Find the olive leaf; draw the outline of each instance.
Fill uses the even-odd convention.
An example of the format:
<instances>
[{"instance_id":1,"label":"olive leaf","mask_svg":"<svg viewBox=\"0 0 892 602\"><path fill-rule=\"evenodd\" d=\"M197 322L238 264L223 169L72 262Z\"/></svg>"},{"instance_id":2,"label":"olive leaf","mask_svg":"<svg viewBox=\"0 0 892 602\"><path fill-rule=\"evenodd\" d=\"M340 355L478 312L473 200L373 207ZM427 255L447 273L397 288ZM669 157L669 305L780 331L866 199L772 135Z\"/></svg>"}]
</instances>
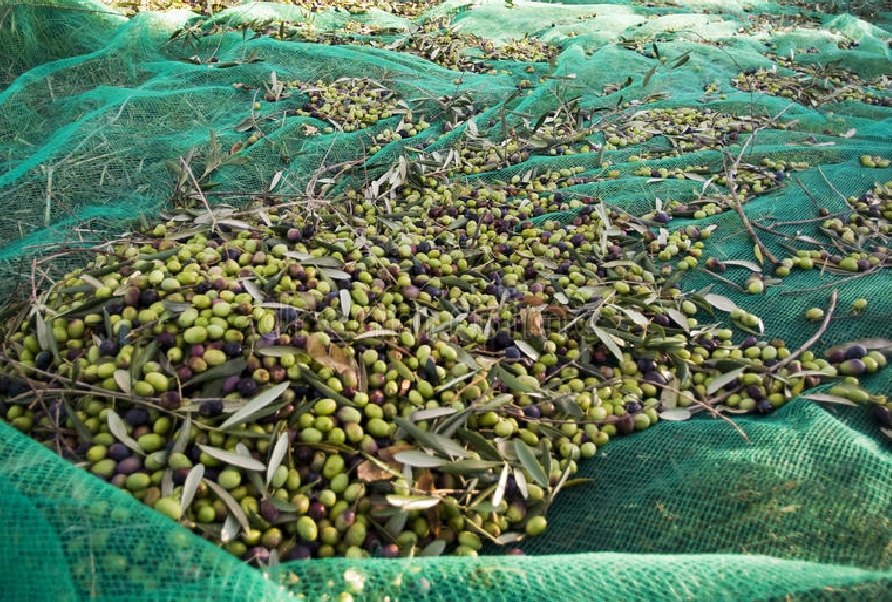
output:
<instances>
[{"instance_id":1,"label":"olive leaf","mask_svg":"<svg viewBox=\"0 0 892 602\"><path fill-rule=\"evenodd\" d=\"M490 461L468 459L453 461L438 467L437 471L446 474L465 474L479 472L484 472L501 466L503 462L495 461Z\"/></svg>"},{"instance_id":2,"label":"olive leaf","mask_svg":"<svg viewBox=\"0 0 892 602\"><path fill-rule=\"evenodd\" d=\"M185 512L191 503L198 486L203 478L205 468L203 464L197 464L191 468L183 486L180 503L182 511Z\"/></svg>"},{"instance_id":3,"label":"olive leaf","mask_svg":"<svg viewBox=\"0 0 892 602\"><path fill-rule=\"evenodd\" d=\"M264 299L264 295L260 289L252 280L246 278L241 280L241 284L245 289L257 303L263 303Z\"/></svg>"},{"instance_id":4,"label":"olive leaf","mask_svg":"<svg viewBox=\"0 0 892 602\"><path fill-rule=\"evenodd\" d=\"M79 439L92 444L92 434L81 419L75 412L73 408L66 398L62 403L66 411L67 417L72 420Z\"/></svg>"},{"instance_id":5,"label":"olive leaf","mask_svg":"<svg viewBox=\"0 0 892 602\"><path fill-rule=\"evenodd\" d=\"M598 327L594 327L593 332L621 363L623 360L622 351L611 335Z\"/></svg>"},{"instance_id":6,"label":"olive leaf","mask_svg":"<svg viewBox=\"0 0 892 602\"><path fill-rule=\"evenodd\" d=\"M335 268L340 267L344 264L334 256L327 256L317 257L309 254L292 251L285 251L284 256L298 260L300 263L320 267L331 267Z\"/></svg>"},{"instance_id":7,"label":"olive leaf","mask_svg":"<svg viewBox=\"0 0 892 602\"><path fill-rule=\"evenodd\" d=\"M665 408L675 408L677 404L679 384L677 378L674 378L671 382L669 387L663 387L660 398L660 405Z\"/></svg>"},{"instance_id":8,"label":"olive leaf","mask_svg":"<svg viewBox=\"0 0 892 602\"><path fill-rule=\"evenodd\" d=\"M131 386L131 376L126 370L115 370L113 374L113 379L122 392L129 395L132 391Z\"/></svg>"},{"instance_id":9,"label":"olive leaf","mask_svg":"<svg viewBox=\"0 0 892 602\"><path fill-rule=\"evenodd\" d=\"M413 438L424 446L435 450L446 456L456 456L462 458L468 457L468 452L453 441L447 437L434 433L430 433L422 430L410 421L400 417L395 417L396 424Z\"/></svg>"},{"instance_id":10,"label":"olive leaf","mask_svg":"<svg viewBox=\"0 0 892 602\"><path fill-rule=\"evenodd\" d=\"M707 387L707 393L711 395L723 387L732 382L742 375L745 370L745 367L740 367L738 368L724 373L714 378Z\"/></svg>"},{"instance_id":11,"label":"olive leaf","mask_svg":"<svg viewBox=\"0 0 892 602\"><path fill-rule=\"evenodd\" d=\"M715 294L706 294L703 298L714 307L722 311L730 312L738 308L736 304L731 299L727 297Z\"/></svg>"},{"instance_id":12,"label":"olive leaf","mask_svg":"<svg viewBox=\"0 0 892 602\"><path fill-rule=\"evenodd\" d=\"M538 361L540 356L538 352L533 349L527 342L520 340L516 340L515 345L527 356L534 361Z\"/></svg>"},{"instance_id":13,"label":"olive leaf","mask_svg":"<svg viewBox=\"0 0 892 602\"><path fill-rule=\"evenodd\" d=\"M529 494L528 489L526 478L522 470L515 468L513 470L515 481L521 494L524 499L527 499Z\"/></svg>"},{"instance_id":14,"label":"olive leaf","mask_svg":"<svg viewBox=\"0 0 892 602\"><path fill-rule=\"evenodd\" d=\"M439 539L433 541L421 550L418 555L420 557L438 557L444 552L447 544L445 540Z\"/></svg>"},{"instance_id":15,"label":"olive leaf","mask_svg":"<svg viewBox=\"0 0 892 602\"><path fill-rule=\"evenodd\" d=\"M824 393L813 393L801 395L802 398L812 400L842 405L858 407L859 404L855 403L848 399L843 397Z\"/></svg>"},{"instance_id":16,"label":"olive leaf","mask_svg":"<svg viewBox=\"0 0 892 602\"><path fill-rule=\"evenodd\" d=\"M186 387L212 380L219 380L241 375L247 366L247 359L243 357L230 360L220 365L210 369L196 376L182 385Z\"/></svg>"},{"instance_id":17,"label":"olive leaf","mask_svg":"<svg viewBox=\"0 0 892 602\"><path fill-rule=\"evenodd\" d=\"M410 420L417 422L425 420L429 420L453 414L458 411L452 407L442 407L440 408L434 408L426 410L420 410L412 412L409 417Z\"/></svg>"},{"instance_id":18,"label":"olive leaf","mask_svg":"<svg viewBox=\"0 0 892 602\"><path fill-rule=\"evenodd\" d=\"M110 409L107 413L107 423L113 436L130 449L141 455L145 455L145 453L136 441L128 435L125 424L120 417L115 411Z\"/></svg>"},{"instance_id":19,"label":"olive leaf","mask_svg":"<svg viewBox=\"0 0 892 602\"><path fill-rule=\"evenodd\" d=\"M489 441L475 431L460 428L457 432L458 436L474 448L475 451L484 459L495 461L501 461L502 457L496 449Z\"/></svg>"},{"instance_id":20,"label":"olive leaf","mask_svg":"<svg viewBox=\"0 0 892 602\"><path fill-rule=\"evenodd\" d=\"M761 272L762 270L761 266L754 262L743 260L726 260L722 262L727 265L734 265L744 267L752 271L757 272Z\"/></svg>"},{"instance_id":21,"label":"olive leaf","mask_svg":"<svg viewBox=\"0 0 892 602\"><path fill-rule=\"evenodd\" d=\"M495 542L499 544L504 545L517 542L523 540L524 536L523 534L515 532L506 532L495 538Z\"/></svg>"},{"instance_id":22,"label":"olive leaf","mask_svg":"<svg viewBox=\"0 0 892 602\"><path fill-rule=\"evenodd\" d=\"M397 495L392 494L385 497L388 503L404 510L417 510L429 508L436 506L441 502L441 498L433 496Z\"/></svg>"},{"instance_id":23,"label":"olive leaf","mask_svg":"<svg viewBox=\"0 0 892 602\"><path fill-rule=\"evenodd\" d=\"M250 529L248 519L244 511L237 501L233 498L231 494L218 484L210 480L205 479L203 480L226 505L244 532L248 532Z\"/></svg>"},{"instance_id":24,"label":"olive leaf","mask_svg":"<svg viewBox=\"0 0 892 602\"><path fill-rule=\"evenodd\" d=\"M655 73L659 63L655 65L648 71L643 79L642 84L642 88L646 88L649 84L650 80Z\"/></svg>"},{"instance_id":25,"label":"olive leaf","mask_svg":"<svg viewBox=\"0 0 892 602\"><path fill-rule=\"evenodd\" d=\"M397 461L412 467L425 468L433 468L441 466L448 462L444 459L436 457L421 451L403 451L395 454L393 458Z\"/></svg>"},{"instance_id":26,"label":"olive leaf","mask_svg":"<svg viewBox=\"0 0 892 602\"><path fill-rule=\"evenodd\" d=\"M351 278L350 274L344 271L336 269L330 268L320 268L319 272L328 277L334 279L350 280Z\"/></svg>"},{"instance_id":27,"label":"olive leaf","mask_svg":"<svg viewBox=\"0 0 892 602\"><path fill-rule=\"evenodd\" d=\"M399 336L400 333L392 330L378 329L380 330L375 330L367 331L356 336L353 340L361 340L371 338L375 338L387 336Z\"/></svg>"},{"instance_id":28,"label":"olive leaf","mask_svg":"<svg viewBox=\"0 0 892 602\"><path fill-rule=\"evenodd\" d=\"M493 495L492 502L494 507L498 508L504 498L505 492L507 485L507 481L509 474L509 465L506 463L501 473L497 487Z\"/></svg>"},{"instance_id":29,"label":"olive leaf","mask_svg":"<svg viewBox=\"0 0 892 602\"><path fill-rule=\"evenodd\" d=\"M179 435L178 436L171 451L172 454L177 453L182 453L186 450L191 432L192 422L192 416L191 412L187 412L183 423L180 427Z\"/></svg>"},{"instance_id":30,"label":"olive leaf","mask_svg":"<svg viewBox=\"0 0 892 602\"><path fill-rule=\"evenodd\" d=\"M35 308L35 318L36 334L40 348L44 351L51 351L52 347L55 343L55 338L51 330L48 326L39 309Z\"/></svg>"},{"instance_id":31,"label":"olive leaf","mask_svg":"<svg viewBox=\"0 0 892 602\"><path fill-rule=\"evenodd\" d=\"M254 471L263 471L266 467L263 463L250 457L247 457L241 454L231 452L214 447L198 444L199 448L210 456L230 465Z\"/></svg>"},{"instance_id":32,"label":"olive leaf","mask_svg":"<svg viewBox=\"0 0 892 602\"><path fill-rule=\"evenodd\" d=\"M254 351L260 356L280 358L288 355L292 355L303 352L303 350L294 346L280 345L275 345L267 347L258 348Z\"/></svg>"},{"instance_id":33,"label":"olive leaf","mask_svg":"<svg viewBox=\"0 0 892 602\"><path fill-rule=\"evenodd\" d=\"M392 516L387 522L384 527L385 532L391 536L395 541L399 534L403 531L408 517L408 512L405 510L401 510Z\"/></svg>"},{"instance_id":34,"label":"olive leaf","mask_svg":"<svg viewBox=\"0 0 892 602\"><path fill-rule=\"evenodd\" d=\"M153 360L158 348L158 343L157 339L153 339L145 348L139 348L135 359L132 364L130 374L132 382L138 381L142 374L145 364Z\"/></svg>"},{"instance_id":35,"label":"olive leaf","mask_svg":"<svg viewBox=\"0 0 892 602\"><path fill-rule=\"evenodd\" d=\"M173 492L174 488L173 475L173 470L169 468L165 470L165 471L162 477L161 484L161 496L166 497L170 496Z\"/></svg>"},{"instance_id":36,"label":"olive leaf","mask_svg":"<svg viewBox=\"0 0 892 602\"><path fill-rule=\"evenodd\" d=\"M642 326L647 326L650 322L644 315L637 311L627 307L623 306L618 306L621 310L629 316L635 324Z\"/></svg>"},{"instance_id":37,"label":"olive leaf","mask_svg":"<svg viewBox=\"0 0 892 602\"><path fill-rule=\"evenodd\" d=\"M490 378L496 378L513 390L518 392L525 393L534 392L536 388L526 384L497 364L492 369L490 372Z\"/></svg>"},{"instance_id":38,"label":"olive leaf","mask_svg":"<svg viewBox=\"0 0 892 602\"><path fill-rule=\"evenodd\" d=\"M342 312L344 316L349 318L352 305L352 299L350 293L347 289L342 289L339 294L340 298Z\"/></svg>"},{"instance_id":39,"label":"olive leaf","mask_svg":"<svg viewBox=\"0 0 892 602\"><path fill-rule=\"evenodd\" d=\"M355 405L353 402L341 394L328 387L316 374L312 369L303 367L301 370L301 374L304 380L308 381L316 389L326 397L334 399L338 404L351 406Z\"/></svg>"},{"instance_id":40,"label":"olive leaf","mask_svg":"<svg viewBox=\"0 0 892 602\"><path fill-rule=\"evenodd\" d=\"M684 408L674 408L661 412L659 416L661 420L674 421L684 421L690 419L692 415L688 409Z\"/></svg>"},{"instance_id":41,"label":"olive leaf","mask_svg":"<svg viewBox=\"0 0 892 602\"><path fill-rule=\"evenodd\" d=\"M456 351L458 360L473 370L480 370L480 365L476 359L460 346L453 343L447 343L452 349Z\"/></svg>"},{"instance_id":42,"label":"olive leaf","mask_svg":"<svg viewBox=\"0 0 892 602\"><path fill-rule=\"evenodd\" d=\"M288 432L284 432L279 437L274 447L267 467L266 480L266 485L269 486L276 471L280 465L288 450L289 442L289 436Z\"/></svg>"},{"instance_id":43,"label":"olive leaf","mask_svg":"<svg viewBox=\"0 0 892 602\"><path fill-rule=\"evenodd\" d=\"M545 475L550 475L552 470L552 455L548 443L545 438L542 438L540 442L540 451L542 459L542 466L544 469ZM540 428L547 433L549 429L554 432L555 435L560 436L560 432L546 425L540 424Z\"/></svg>"},{"instance_id":44,"label":"olive leaf","mask_svg":"<svg viewBox=\"0 0 892 602\"><path fill-rule=\"evenodd\" d=\"M221 532L221 543L227 543L235 538L239 532L239 522L234 515L230 513L224 522Z\"/></svg>"},{"instance_id":45,"label":"olive leaf","mask_svg":"<svg viewBox=\"0 0 892 602\"><path fill-rule=\"evenodd\" d=\"M673 308L667 308L667 313L671 319L683 329L687 332L689 331L689 326L687 318L682 312L677 309Z\"/></svg>"},{"instance_id":46,"label":"olive leaf","mask_svg":"<svg viewBox=\"0 0 892 602\"><path fill-rule=\"evenodd\" d=\"M520 439L514 439L513 442L516 454L524 469L530 474L537 484L544 488L548 488L548 478L540 463L536 459L533 452L527 444Z\"/></svg>"},{"instance_id":47,"label":"olive leaf","mask_svg":"<svg viewBox=\"0 0 892 602\"><path fill-rule=\"evenodd\" d=\"M253 415L275 401L287 390L290 385L290 381L286 381L275 386L260 393L253 398L243 407L227 419L219 428L223 429L241 424L245 422Z\"/></svg>"}]
</instances>

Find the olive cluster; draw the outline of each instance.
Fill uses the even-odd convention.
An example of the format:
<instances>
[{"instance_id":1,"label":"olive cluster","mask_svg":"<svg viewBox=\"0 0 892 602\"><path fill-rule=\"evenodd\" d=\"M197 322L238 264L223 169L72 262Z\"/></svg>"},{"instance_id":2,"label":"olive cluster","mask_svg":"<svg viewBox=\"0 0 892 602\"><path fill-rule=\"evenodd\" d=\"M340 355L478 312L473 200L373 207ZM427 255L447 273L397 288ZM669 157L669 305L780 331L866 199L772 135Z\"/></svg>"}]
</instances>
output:
<instances>
[{"instance_id":1,"label":"olive cluster","mask_svg":"<svg viewBox=\"0 0 892 602\"><path fill-rule=\"evenodd\" d=\"M869 375L886 367L887 363L886 355L875 349L870 350L858 342L850 345L845 345L832 348L825 352L826 360L816 360L819 362L824 361L836 368L837 372L844 377L842 382L827 388L827 394L837 396L856 404L873 403L873 415L880 425L886 428L892 427L892 403L885 394L871 394L860 386L859 377Z\"/></svg>"},{"instance_id":2,"label":"olive cluster","mask_svg":"<svg viewBox=\"0 0 892 602\"><path fill-rule=\"evenodd\" d=\"M727 141L732 143L736 141L740 133L747 133L760 124L755 120L744 119L707 108L703 109L690 107L647 109L624 115L621 119L598 127L603 134L606 149L611 150L643 143L658 135L675 137L674 154L685 153L718 146ZM780 128L784 124L777 124Z\"/></svg>"},{"instance_id":3,"label":"olive cluster","mask_svg":"<svg viewBox=\"0 0 892 602\"><path fill-rule=\"evenodd\" d=\"M808 162L802 161L790 161L779 159L762 158L758 166L745 166L738 168L734 178L738 191L745 194L766 194L782 185L791 172L800 171L806 169L810 166ZM728 185L728 179L726 174L720 172L714 181L721 185Z\"/></svg>"},{"instance_id":4,"label":"olive cluster","mask_svg":"<svg viewBox=\"0 0 892 602\"><path fill-rule=\"evenodd\" d=\"M878 185L859 196L851 196L847 200L854 213L841 217L829 217L820 224L820 231L835 249L825 249L799 250L783 260L776 270L778 276L787 276L794 269L826 269L844 274L870 271L885 268L890 262L888 241L892 231L892 192L892 183Z\"/></svg>"},{"instance_id":5,"label":"olive cluster","mask_svg":"<svg viewBox=\"0 0 892 602\"><path fill-rule=\"evenodd\" d=\"M859 158L860 166L867 168L887 168L890 164L890 160L874 155L861 155Z\"/></svg>"},{"instance_id":6,"label":"olive cluster","mask_svg":"<svg viewBox=\"0 0 892 602\"><path fill-rule=\"evenodd\" d=\"M773 60L784 68L821 79L834 86L868 86L883 85L882 80L872 83L862 80L856 72L841 66L825 67L815 64L801 63L797 60L767 52L766 57Z\"/></svg>"},{"instance_id":7,"label":"olive cluster","mask_svg":"<svg viewBox=\"0 0 892 602\"><path fill-rule=\"evenodd\" d=\"M396 104L398 100L392 91L371 80L365 79L346 79L327 84L321 80L316 81L313 85L300 87L300 92L306 99L302 105L292 112L297 115L304 116L334 124L345 132L351 132L375 125L380 120L388 119L401 111ZM328 125L322 132L330 134L334 129Z\"/></svg>"},{"instance_id":8,"label":"olive cluster","mask_svg":"<svg viewBox=\"0 0 892 602\"><path fill-rule=\"evenodd\" d=\"M814 107L844 101L856 101L877 106L892 106L892 97L878 94L861 86L845 85L836 89L825 77L811 77L804 75L789 76L759 68L741 72L731 80L731 85L742 91L763 93L787 98L805 106Z\"/></svg>"},{"instance_id":9,"label":"olive cluster","mask_svg":"<svg viewBox=\"0 0 892 602\"><path fill-rule=\"evenodd\" d=\"M385 0L297 0L295 4L313 13L333 10L347 12L351 14L361 14L373 10L382 10L404 18L413 19L440 3L436 1L416 1L412 0L404 2L400 1L389 2Z\"/></svg>"},{"instance_id":10,"label":"olive cluster","mask_svg":"<svg viewBox=\"0 0 892 602\"><path fill-rule=\"evenodd\" d=\"M614 437L652 426L664 409L719 402L744 410L770 411L817 381L797 362L781 363L790 353L779 341L732 343L732 330L701 326L696 315L714 310L704 298L687 298L668 279L697 265L712 228L656 233L591 197L568 198L558 191L578 174L568 168L495 187L425 177L422 185L394 184L390 215L359 189L344 193L351 218L322 210L319 222L293 207L248 210L215 227L183 232L180 220L157 225L146 238L122 242L48 291L44 312L23 319L4 344L16 368L0 381L3 418L172 518L218 541L223 528L228 552L263 565L274 549L281 559L411 555L439 540L459 554L474 554L488 538L533 536L545 529L547 502L584 459ZM83 393L72 400L49 398L42 408L17 403L47 378L64 379ZM482 483L500 495L466 502L471 483ZM736 309L731 320L741 328L759 328L759 318ZM533 222L532 217L572 211L572 220ZM642 244L647 258L630 261ZM739 373L727 378L728 359ZM829 365L817 369L830 378Z\"/></svg>"},{"instance_id":11,"label":"olive cluster","mask_svg":"<svg viewBox=\"0 0 892 602\"><path fill-rule=\"evenodd\" d=\"M417 55L446 68L457 71L477 73L492 73L498 70L490 61L506 61L536 63L546 62L557 54L558 49L552 45L529 38L509 41L505 44L499 45L470 33L463 33L451 28L444 20L432 20L427 22L415 33L402 41L399 50ZM527 65L527 73L534 73L536 68L532 65Z\"/></svg>"}]
</instances>

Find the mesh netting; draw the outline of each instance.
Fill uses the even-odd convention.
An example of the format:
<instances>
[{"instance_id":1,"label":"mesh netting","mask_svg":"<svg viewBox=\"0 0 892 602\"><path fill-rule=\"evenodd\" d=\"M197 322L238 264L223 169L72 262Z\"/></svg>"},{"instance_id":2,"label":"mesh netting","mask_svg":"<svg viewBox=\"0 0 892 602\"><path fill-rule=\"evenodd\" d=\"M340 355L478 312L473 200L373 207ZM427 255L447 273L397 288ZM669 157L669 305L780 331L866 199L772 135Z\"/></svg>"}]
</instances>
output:
<instances>
[{"instance_id":1,"label":"mesh netting","mask_svg":"<svg viewBox=\"0 0 892 602\"><path fill-rule=\"evenodd\" d=\"M825 15L782 4L690 0L664 3L467 3L451 0L414 20L382 12L319 12L277 4L243 4L205 18L188 11L143 12L130 19L96 2L21 4L0 1L0 264L5 294L26 282L33 259L123 233L138 214L151 218L167 205L175 179L165 162L194 151L199 164L208 152L211 130L223 150L245 141L244 120L263 117L265 136L245 151L249 163L221 167L215 179L221 191L260 191L280 171L291 190L303 191L320 166L355 160L397 117L356 133L309 134L306 125L323 126L310 118L282 114L301 101L263 99L273 71L280 80L314 81L367 76L396 91L433 125L417 136L383 145L362 177L379 176L401 154L428 143L447 152L461 128L439 139L451 108L447 99L464 94L480 112L475 123L498 138L498 105L526 78L535 90L512 102L506 128L547 115L571 95L586 109L605 109L605 125L643 108L694 107L738 115L777 117L790 129L761 129L743 156L754 165L764 158L809 162L785 186L745 205L750 220L794 221L814 216L817 204L833 213L847 209L845 198L892 179L892 169L862 168L861 154L892 158L891 108L850 100L803 105L772 95L739 91L730 82L742 71L777 66L767 52L820 68L836 60L883 96L892 65L889 13L875 15L872 23L849 14ZM594 459L580 463L580 475L595 482L565 490L549 511L549 531L520 545L529 556L289 563L258 572L0 422L0 590L10 600L271 600L299 598L309 600L590 600L879 600L892 598L892 453L862 408L822 407L800 398L767 417L735 418L746 439L726 421L703 418L660 426L612 443ZM606 161L619 175L566 188L566 195L593 195L637 215L654 209L657 199L690 202L703 192L704 182L633 175L636 170L706 166L718 172L723 158L717 150L662 154L672 143L657 135L641 144L573 155L540 155L503 170L472 176L491 183L530 171L582 167L584 176L602 174ZM419 57L386 49L405 31L450 15L457 31L502 43L528 35L561 47L547 80L547 62L496 61L493 73L458 73ZM767 332L798 348L815 332L801 317L807 307L825 307L837 274L799 270L763 295L744 295L700 272L681 281L687 291L708 286L763 318ZM863 296L871 301L869 315L832 321L815 350L864 336L892 338L889 270L837 284L840 308ZM353 23L389 28L372 47L289 41L243 34L241 24L286 22L323 35ZM719 225L703 254L725 260L753 260L753 244L732 210L695 222ZM670 60L690 53L682 66L654 70L653 44ZM873 392L890 392L892 377L887 370L862 383ZM44 265L61 270L84 262L75 254ZM872 13L870 3L836 3L831 8ZM767 248L782 256L781 238L762 232ZM729 270L723 277L743 284L747 270ZM792 234L814 225L781 227ZM605 91L631 76L631 85Z\"/></svg>"}]
</instances>

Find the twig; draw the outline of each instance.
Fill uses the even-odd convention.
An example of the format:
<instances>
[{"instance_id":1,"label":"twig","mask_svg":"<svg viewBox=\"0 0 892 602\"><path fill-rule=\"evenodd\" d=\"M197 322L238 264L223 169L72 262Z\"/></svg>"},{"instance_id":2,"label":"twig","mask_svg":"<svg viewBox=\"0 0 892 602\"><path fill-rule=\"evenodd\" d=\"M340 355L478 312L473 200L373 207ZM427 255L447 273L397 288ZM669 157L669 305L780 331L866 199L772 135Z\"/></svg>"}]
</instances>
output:
<instances>
[{"instance_id":1,"label":"twig","mask_svg":"<svg viewBox=\"0 0 892 602\"><path fill-rule=\"evenodd\" d=\"M777 265L782 264L767 248L758 236L743 209L741 201L737 200L735 195L735 197L733 206L744 227L749 234L751 239L755 244L765 258L772 262L772 264Z\"/></svg>"},{"instance_id":2,"label":"twig","mask_svg":"<svg viewBox=\"0 0 892 602\"><path fill-rule=\"evenodd\" d=\"M200 185L186 160L180 157L181 162L184 168L190 177L195 187L195 189L204 205L211 219L214 231L222 232L219 228L215 215L201 189Z\"/></svg>"},{"instance_id":3,"label":"twig","mask_svg":"<svg viewBox=\"0 0 892 602\"><path fill-rule=\"evenodd\" d=\"M752 224L755 228L780 237L792 239L795 237L791 235L785 234L770 227L760 224L756 222L752 222Z\"/></svg>"},{"instance_id":4,"label":"twig","mask_svg":"<svg viewBox=\"0 0 892 602\"><path fill-rule=\"evenodd\" d=\"M827 177L822 170L820 166L818 166L818 170L827 184L836 194L840 196L845 203L848 204L848 199L840 191L836 189Z\"/></svg>"},{"instance_id":5,"label":"twig","mask_svg":"<svg viewBox=\"0 0 892 602\"><path fill-rule=\"evenodd\" d=\"M792 294L809 292L813 292L834 286L855 279L863 277L881 270L884 266L881 263L868 271L844 278L840 280L825 284L814 288L804 289L786 290L781 292L782 295L787 294Z\"/></svg>"},{"instance_id":6,"label":"twig","mask_svg":"<svg viewBox=\"0 0 892 602\"><path fill-rule=\"evenodd\" d=\"M798 178L794 176L793 178L799 186L812 202L812 203L818 211L821 209L821 205L813 195L809 192Z\"/></svg>"},{"instance_id":7,"label":"twig","mask_svg":"<svg viewBox=\"0 0 892 602\"><path fill-rule=\"evenodd\" d=\"M832 292L828 308L823 322L816 333L809 339L798 349L790 355L780 361L771 368L771 371L776 371L795 359L811 347L825 332L829 324L836 306L839 291L835 288Z\"/></svg>"},{"instance_id":8,"label":"twig","mask_svg":"<svg viewBox=\"0 0 892 602\"><path fill-rule=\"evenodd\" d=\"M750 442L749 438L743 430L737 423L708 404L698 403L697 405L703 408L710 413L716 418L722 419L732 425L737 432L741 435L744 440Z\"/></svg>"},{"instance_id":9,"label":"twig","mask_svg":"<svg viewBox=\"0 0 892 602\"><path fill-rule=\"evenodd\" d=\"M807 224L850 215L853 211L850 210L837 213L801 220L774 222L769 227L775 227L792 225Z\"/></svg>"},{"instance_id":10,"label":"twig","mask_svg":"<svg viewBox=\"0 0 892 602\"><path fill-rule=\"evenodd\" d=\"M719 275L707 269L698 266L697 270L701 272L705 273L731 286L737 290L741 292L746 292L744 288L730 280Z\"/></svg>"}]
</instances>

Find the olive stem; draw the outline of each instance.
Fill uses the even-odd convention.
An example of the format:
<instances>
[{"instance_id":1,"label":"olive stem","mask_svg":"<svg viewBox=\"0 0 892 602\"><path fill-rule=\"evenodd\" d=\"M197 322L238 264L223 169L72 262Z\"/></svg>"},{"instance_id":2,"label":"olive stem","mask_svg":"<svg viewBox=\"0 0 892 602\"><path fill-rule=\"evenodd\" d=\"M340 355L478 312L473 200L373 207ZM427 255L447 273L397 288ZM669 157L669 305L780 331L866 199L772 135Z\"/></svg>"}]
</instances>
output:
<instances>
[{"instance_id":1,"label":"olive stem","mask_svg":"<svg viewBox=\"0 0 892 602\"><path fill-rule=\"evenodd\" d=\"M746 292L744 288L730 280L711 271L702 267L698 267L697 270L701 272L705 273L711 276L736 289L741 292Z\"/></svg>"},{"instance_id":2,"label":"olive stem","mask_svg":"<svg viewBox=\"0 0 892 602\"><path fill-rule=\"evenodd\" d=\"M825 332L830 322L833 312L835 308L838 296L838 289L833 289L828 308L823 322L817 332L798 349L794 352L773 366L771 371L776 371L787 364L792 361L811 347Z\"/></svg>"},{"instance_id":3,"label":"olive stem","mask_svg":"<svg viewBox=\"0 0 892 602\"><path fill-rule=\"evenodd\" d=\"M782 295L809 292L813 292L834 286L848 281L866 276L874 273L884 268L884 266L880 264L867 271L844 278L840 280L825 284L818 287L807 289L786 290L781 292Z\"/></svg>"},{"instance_id":4,"label":"olive stem","mask_svg":"<svg viewBox=\"0 0 892 602\"><path fill-rule=\"evenodd\" d=\"M774 228L781 226L795 225L813 223L835 218L842 217L850 215L853 212L850 210L837 213L801 220L775 222L771 223L769 227Z\"/></svg>"}]
</instances>

